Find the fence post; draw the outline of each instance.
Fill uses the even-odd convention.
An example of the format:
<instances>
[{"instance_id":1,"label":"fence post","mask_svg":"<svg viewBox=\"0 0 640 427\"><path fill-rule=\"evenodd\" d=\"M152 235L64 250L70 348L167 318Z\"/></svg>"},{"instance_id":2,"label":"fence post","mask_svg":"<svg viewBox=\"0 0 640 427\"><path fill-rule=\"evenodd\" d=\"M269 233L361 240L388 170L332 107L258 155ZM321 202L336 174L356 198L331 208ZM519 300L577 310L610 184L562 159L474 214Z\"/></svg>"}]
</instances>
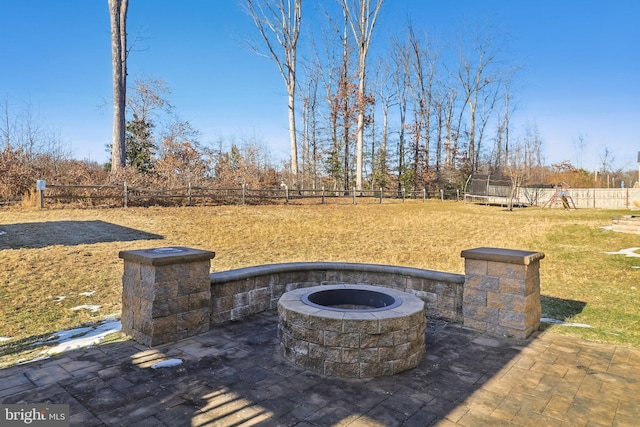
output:
<instances>
[{"instance_id":1,"label":"fence post","mask_svg":"<svg viewBox=\"0 0 640 427\"><path fill-rule=\"evenodd\" d=\"M36 184L39 195L39 201L40 209L44 209L44 191L46 188L46 181L44 180L37 180Z\"/></svg>"},{"instance_id":2,"label":"fence post","mask_svg":"<svg viewBox=\"0 0 640 427\"><path fill-rule=\"evenodd\" d=\"M354 186L353 193L353 203L355 206L356 202L356 189Z\"/></svg>"},{"instance_id":3,"label":"fence post","mask_svg":"<svg viewBox=\"0 0 640 427\"><path fill-rule=\"evenodd\" d=\"M406 191L404 187L402 189L402 195L403 203L405 203L405 197Z\"/></svg>"},{"instance_id":4,"label":"fence post","mask_svg":"<svg viewBox=\"0 0 640 427\"><path fill-rule=\"evenodd\" d=\"M123 185L123 192L124 204L123 202L124 208L126 208L128 207L128 191L127 182L125 181Z\"/></svg>"},{"instance_id":5,"label":"fence post","mask_svg":"<svg viewBox=\"0 0 640 427\"><path fill-rule=\"evenodd\" d=\"M423 202L427 201L426 200L426 188L423 188Z\"/></svg>"},{"instance_id":6,"label":"fence post","mask_svg":"<svg viewBox=\"0 0 640 427\"><path fill-rule=\"evenodd\" d=\"M323 185L322 190L322 195L321 204L325 204L325 188Z\"/></svg>"},{"instance_id":7,"label":"fence post","mask_svg":"<svg viewBox=\"0 0 640 427\"><path fill-rule=\"evenodd\" d=\"M244 183L242 183L242 204L244 207L245 203L245 192L246 184Z\"/></svg>"},{"instance_id":8,"label":"fence post","mask_svg":"<svg viewBox=\"0 0 640 427\"><path fill-rule=\"evenodd\" d=\"M380 187L380 204L382 204L383 196L383 189L384 188Z\"/></svg>"},{"instance_id":9,"label":"fence post","mask_svg":"<svg viewBox=\"0 0 640 427\"><path fill-rule=\"evenodd\" d=\"M280 185L284 187L285 199L285 204L288 205L289 201L288 186L285 184Z\"/></svg>"},{"instance_id":10,"label":"fence post","mask_svg":"<svg viewBox=\"0 0 640 427\"><path fill-rule=\"evenodd\" d=\"M442 189L440 189L441 201L442 203L444 200L444 190Z\"/></svg>"},{"instance_id":11,"label":"fence post","mask_svg":"<svg viewBox=\"0 0 640 427\"><path fill-rule=\"evenodd\" d=\"M191 206L192 204L192 191L191 184L189 181L188 186L188 205Z\"/></svg>"},{"instance_id":12,"label":"fence post","mask_svg":"<svg viewBox=\"0 0 640 427\"><path fill-rule=\"evenodd\" d=\"M460 194L460 190L458 189L456 189L456 201L459 201Z\"/></svg>"}]
</instances>

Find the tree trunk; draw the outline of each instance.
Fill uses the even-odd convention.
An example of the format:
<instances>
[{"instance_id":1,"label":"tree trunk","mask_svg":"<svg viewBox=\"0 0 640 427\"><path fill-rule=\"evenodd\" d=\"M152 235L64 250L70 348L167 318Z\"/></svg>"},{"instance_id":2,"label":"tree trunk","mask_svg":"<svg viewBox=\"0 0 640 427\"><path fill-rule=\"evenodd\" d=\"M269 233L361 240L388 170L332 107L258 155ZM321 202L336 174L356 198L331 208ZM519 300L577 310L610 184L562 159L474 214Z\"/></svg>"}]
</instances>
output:
<instances>
[{"instance_id":1,"label":"tree trunk","mask_svg":"<svg viewBox=\"0 0 640 427\"><path fill-rule=\"evenodd\" d=\"M288 111L289 127L290 147L291 161L290 160L293 189L298 187L298 174L299 176L298 168L297 139L295 113L295 76L290 76L288 87ZM290 70L290 74L294 74Z\"/></svg>"},{"instance_id":2,"label":"tree trunk","mask_svg":"<svg viewBox=\"0 0 640 427\"><path fill-rule=\"evenodd\" d=\"M357 18L350 9L348 0L342 0L342 7L347 16L355 39L358 45L359 51L359 72L358 99L359 103L358 107L356 157L356 190L362 191L362 171L364 128L364 122L367 105L365 94L365 85L366 59L370 45L371 37L376 21L379 10L382 4L383 0L377 0L371 13L371 0L359 0L354 3L358 9L358 13Z\"/></svg>"},{"instance_id":3,"label":"tree trunk","mask_svg":"<svg viewBox=\"0 0 640 427\"><path fill-rule=\"evenodd\" d=\"M112 171L117 171L125 166L125 157L126 153L125 142L126 124L125 119L126 97L126 78L127 74L126 59L127 54L126 31L126 20L128 5L128 0L108 0L110 15L112 51L113 81L113 96L114 116L112 142Z\"/></svg>"}]
</instances>

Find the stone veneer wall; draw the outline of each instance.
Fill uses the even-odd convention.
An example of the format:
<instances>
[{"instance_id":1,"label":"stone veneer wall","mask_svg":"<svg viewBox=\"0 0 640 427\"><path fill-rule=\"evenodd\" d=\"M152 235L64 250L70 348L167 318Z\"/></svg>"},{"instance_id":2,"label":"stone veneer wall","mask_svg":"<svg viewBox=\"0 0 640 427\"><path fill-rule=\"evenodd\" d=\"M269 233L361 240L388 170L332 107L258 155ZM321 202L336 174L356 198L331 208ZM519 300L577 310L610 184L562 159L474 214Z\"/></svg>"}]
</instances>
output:
<instances>
[{"instance_id":1,"label":"stone veneer wall","mask_svg":"<svg viewBox=\"0 0 640 427\"><path fill-rule=\"evenodd\" d=\"M462 308L464 275L404 267L353 263L319 262L303 262L297 263L272 264L226 271L211 274L211 326L264 311L276 309L278 300L284 293L298 288L322 285L339 284L367 284L391 288L412 294L424 301L426 312L429 316L438 317L457 322L462 322Z\"/></svg>"},{"instance_id":2,"label":"stone veneer wall","mask_svg":"<svg viewBox=\"0 0 640 427\"><path fill-rule=\"evenodd\" d=\"M213 252L177 247L119 252L124 261L122 317L123 331L139 342L151 346L174 341L207 331L209 327L264 311L276 309L278 300L285 292L299 288L331 284L368 284L390 288L409 293L424 301L426 315L439 317L496 335L526 338L539 327L541 313L539 263L544 253L494 248L479 248L462 251L461 255L465 260L465 275L403 267L368 264L324 262L307 262L265 265L209 274L210 260L215 256Z\"/></svg>"}]
</instances>

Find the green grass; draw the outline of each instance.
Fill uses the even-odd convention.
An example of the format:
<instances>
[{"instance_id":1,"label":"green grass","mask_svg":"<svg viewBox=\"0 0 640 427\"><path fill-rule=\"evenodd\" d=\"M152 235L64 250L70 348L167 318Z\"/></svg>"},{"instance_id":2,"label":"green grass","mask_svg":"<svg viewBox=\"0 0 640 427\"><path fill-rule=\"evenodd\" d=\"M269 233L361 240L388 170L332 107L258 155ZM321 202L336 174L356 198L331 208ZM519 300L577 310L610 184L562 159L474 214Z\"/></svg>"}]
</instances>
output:
<instances>
[{"instance_id":1,"label":"green grass","mask_svg":"<svg viewBox=\"0 0 640 427\"><path fill-rule=\"evenodd\" d=\"M0 366L31 354L25 351L30 343L52 332L96 321L120 312L122 261L117 257L120 250L179 245L216 251L211 269L218 271L266 263L301 261L337 261L391 264L463 273L462 249L484 246L541 251L547 255L541 263L541 281L543 316L592 325L590 329L544 326L554 332L640 348L640 297L638 286L640 259L603 254L630 247L640 247L640 236L603 230L602 226L611 225L611 217L626 215L628 211L594 210L565 211L530 208L510 212L501 208L451 202L426 201L389 204L191 207L185 208L71 209L24 210L16 208L0 210L0 231L20 230L19 236L13 232L0 236L0 337L11 337L11 341L0 343ZM98 231L86 236L86 243L65 244L64 233L80 233L84 221L97 221L137 231L143 240L119 238L111 226L102 237ZM29 233L29 224L52 221L74 221L75 227L62 231L61 236ZM102 305L98 313L70 310L81 303ZM141 233L163 236L161 240L147 240ZM88 297L79 294L91 290L96 292Z\"/></svg>"}]
</instances>

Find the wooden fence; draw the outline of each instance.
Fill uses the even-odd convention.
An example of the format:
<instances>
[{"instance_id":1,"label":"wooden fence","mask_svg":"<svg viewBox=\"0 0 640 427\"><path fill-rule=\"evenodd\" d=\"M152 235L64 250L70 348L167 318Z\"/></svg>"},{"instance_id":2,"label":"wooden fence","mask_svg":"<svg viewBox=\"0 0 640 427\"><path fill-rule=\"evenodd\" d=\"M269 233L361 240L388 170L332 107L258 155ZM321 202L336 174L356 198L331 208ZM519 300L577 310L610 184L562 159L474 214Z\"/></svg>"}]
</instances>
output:
<instances>
[{"instance_id":1,"label":"wooden fence","mask_svg":"<svg viewBox=\"0 0 640 427\"><path fill-rule=\"evenodd\" d=\"M57 203L82 203L92 206L106 205L127 207L160 205L171 206L250 204L329 203L381 203L385 201L426 200L427 198L452 199L459 200L459 191L438 190L431 192L425 191L409 191L361 190L327 190L323 188L312 190L291 190L285 186L275 189L251 189L246 186L239 188L224 188L191 186L168 189L150 189L128 186L126 182L123 186L107 185L46 185L39 182L39 194L40 208L44 208L47 200L57 201Z\"/></svg>"},{"instance_id":2,"label":"wooden fence","mask_svg":"<svg viewBox=\"0 0 640 427\"><path fill-rule=\"evenodd\" d=\"M601 188L572 189L567 189L567 195L571 197L576 208L581 209L585 208L612 209L640 209L640 189L636 188L615 188L611 189ZM512 200L512 206L538 206L543 207L546 203L550 201L556 192L556 188L543 188L521 187L514 193ZM481 194L482 195L468 193L463 195L463 200L478 203L507 206L510 195L510 188L506 187L503 195L495 191L489 195Z\"/></svg>"}]
</instances>

